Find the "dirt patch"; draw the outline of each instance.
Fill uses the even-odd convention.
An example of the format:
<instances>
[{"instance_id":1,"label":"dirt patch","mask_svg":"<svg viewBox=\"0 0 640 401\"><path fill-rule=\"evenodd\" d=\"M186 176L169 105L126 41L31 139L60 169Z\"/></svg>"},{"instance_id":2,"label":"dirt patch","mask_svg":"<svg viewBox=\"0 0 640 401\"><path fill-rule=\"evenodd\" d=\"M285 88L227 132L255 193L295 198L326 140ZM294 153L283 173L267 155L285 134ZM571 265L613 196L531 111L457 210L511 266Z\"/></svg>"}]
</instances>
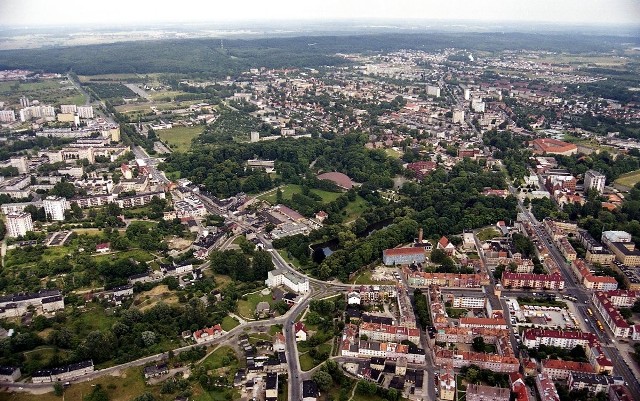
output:
<instances>
[{"instance_id":1,"label":"dirt patch","mask_svg":"<svg viewBox=\"0 0 640 401\"><path fill-rule=\"evenodd\" d=\"M152 290L143 292L136 296L134 300L134 304L142 311L149 309L160 302L163 302L167 304L174 304L178 303L178 299L177 295L168 289L168 285L160 285L153 288Z\"/></svg>"},{"instance_id":2,"label":"dirt patch","mask_svg":"<svg viewBox=\"0 0 640 401\"><path fill-rule=\"evenodd\" d=\"M177 237L169 240L167 240L167 244L170 249L175 250L184 250L191 246L192 242L190 240Z\"/></svg>"}]
</instances>

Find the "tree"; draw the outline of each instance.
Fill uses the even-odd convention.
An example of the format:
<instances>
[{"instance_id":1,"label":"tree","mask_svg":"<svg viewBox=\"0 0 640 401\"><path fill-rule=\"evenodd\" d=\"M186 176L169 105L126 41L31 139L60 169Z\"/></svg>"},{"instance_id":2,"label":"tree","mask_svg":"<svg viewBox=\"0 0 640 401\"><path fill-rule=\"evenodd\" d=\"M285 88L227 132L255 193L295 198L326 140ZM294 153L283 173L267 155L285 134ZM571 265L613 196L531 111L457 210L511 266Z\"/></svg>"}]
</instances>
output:
<instances>
[{"instance_id":1,"label":"tree","mask_svg":"<svg viewBox=\"0 0 640 401\"><path fill-rule=\"evenodd\" d=\"M109 401L109 397L107 392L104 390L100 384L96 384L91 393L84 397L84 401Z\"/></svg>"},{"instance_id":2,"label":"tree","mask_svg":"<svg viewBox=\"0 0 640 401\"><path fill-rule=\"evenodd\" d=\"M472 345L472 349L476 352L484 352L485 350L486 345L483 337L474 337L473 340Z\"/></svg>"},{"instance_id":3,"label":"tree","mask_svg":"<svg viewBox=\"0 0 640 401\"><path fill-rule=\"evenodd\" d=\"M68 182L57 182L54 186L50 191L50 195L56 196L60 196L68 199L74 196L75 192L75 187L72 183Z\"/></svg>"},{"instance_id":4,"label":"tree","mask_svg":"<svg viewBox=\"0 0 640 401\"><path fill-rule=\"evenodd\" d=\"M133 401L154 401L156 400L154 396L150 393L146 392L136 397Z\"/></svg>"},{"instance_id":5,"label":"tree","mask_svg":"<svg viewBox=\"0 0 640 401\"><path fill-rule=\"evenodd\" d=\"M317 385L320 390L325 391L329 390L333 384L333 380L332 376L328 373L322 370L318 370L312 377L313 380Z\"/></svg>"},{"instance_id":6,"label":"tree","mask_svg":"<svg viewBox=\"0 0 640 401\"><path fill-rule=\"evenodd\" d=\"M59 382L55 382L53 388L54 386L54 395L59 397L63 395L64 389L62 383Z\"/></svg>"}]
</instances>

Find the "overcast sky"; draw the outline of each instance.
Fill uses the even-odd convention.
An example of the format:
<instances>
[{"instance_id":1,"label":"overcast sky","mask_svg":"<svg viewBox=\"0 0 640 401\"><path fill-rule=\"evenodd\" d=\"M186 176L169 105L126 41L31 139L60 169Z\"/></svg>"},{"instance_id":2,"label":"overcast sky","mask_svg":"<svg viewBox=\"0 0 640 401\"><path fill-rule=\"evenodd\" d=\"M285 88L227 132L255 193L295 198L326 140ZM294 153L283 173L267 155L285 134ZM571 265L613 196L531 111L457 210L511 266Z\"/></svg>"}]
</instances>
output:
<instances>
[{"instance_id":1,"label":"overcast sky","mask_svg":"<svg viewBox=\"0 0 640 401\"><path fill-rule=\"evenodd\" d=\"M518 21L590 24L640 23L640 0L208 0L104 0L100 1L82 0L0 0L0 26L19 26L89 24L111 25L139 23L144 24L160 22L182 22L260 20L396 19L474 20L499 21Z\"/></svg>"}]
</instances>

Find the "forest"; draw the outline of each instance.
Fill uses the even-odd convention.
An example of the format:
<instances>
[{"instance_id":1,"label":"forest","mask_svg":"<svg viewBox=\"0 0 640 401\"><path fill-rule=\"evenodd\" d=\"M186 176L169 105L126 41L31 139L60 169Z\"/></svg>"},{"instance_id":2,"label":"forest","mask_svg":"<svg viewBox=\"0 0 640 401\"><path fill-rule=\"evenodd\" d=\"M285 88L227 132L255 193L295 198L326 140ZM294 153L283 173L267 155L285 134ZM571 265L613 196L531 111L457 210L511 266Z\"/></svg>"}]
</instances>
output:
<instances>
[{"instance_id":1,"label":"forest","mask_svg":"<svg viewBox=\"0 0 640 401\"><path fill-rule=\"evenodd\" d=\"M62 73L71 70L81 75L163 72L222 77L257 67L277 68L286 67L321 67L327 65L342 65L348 63L345 59L335 56L336 53L371 52L389 52L401 49L414 49L430 51L453 47L472 49L479 51L499 51L507 49L530 50L544 50L575 53L592 52L608 52L622 48L625 37L563 33L532 34L526 33L457 33L433 32L420 34L384 34L274 38L225 40L223 49L219 39L201 39L138 41L95 45L0 51L0 69L13 69L20 68Z\"/></svg>"}]
</instances>

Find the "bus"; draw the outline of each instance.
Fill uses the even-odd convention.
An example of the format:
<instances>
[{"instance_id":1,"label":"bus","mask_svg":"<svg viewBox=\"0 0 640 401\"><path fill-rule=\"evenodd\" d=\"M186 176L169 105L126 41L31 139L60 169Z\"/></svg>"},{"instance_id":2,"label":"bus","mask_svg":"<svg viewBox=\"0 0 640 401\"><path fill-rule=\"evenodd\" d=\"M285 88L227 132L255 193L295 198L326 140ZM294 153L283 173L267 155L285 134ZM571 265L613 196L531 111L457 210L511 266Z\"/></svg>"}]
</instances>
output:
<instances>
[{"instance_id":1,"label":"bus","mask_svg":"<svg viewBox=\"0 0 640 401\"><path fill-rule=\"evenodd\" d=\"M587 313L591 316L593 316L593 313L591 309L589 308L587 308Z\"/></svg>"}]
</instances>

